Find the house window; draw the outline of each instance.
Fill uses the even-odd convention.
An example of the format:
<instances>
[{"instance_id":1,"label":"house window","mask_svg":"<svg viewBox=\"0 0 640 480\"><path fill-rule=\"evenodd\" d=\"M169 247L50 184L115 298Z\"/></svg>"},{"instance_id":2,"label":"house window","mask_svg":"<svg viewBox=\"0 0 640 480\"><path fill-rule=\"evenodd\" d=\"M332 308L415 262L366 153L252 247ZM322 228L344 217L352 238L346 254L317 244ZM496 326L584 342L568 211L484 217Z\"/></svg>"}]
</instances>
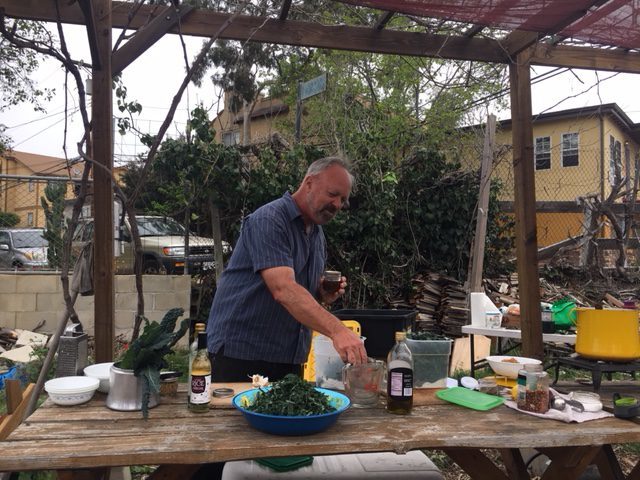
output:
<instances>
[{"instance_id":1,"label":"house window","mask_svg":"<svg viewBox=\"0 0 640 480\"><path fill-rule=\"evenodd\" d=\"M535 137L535 151L534 153L535 165L536 170L550 169L551 165L551 144L550 137Z\"/></svg>"},{"instance_id":2,"label":"house window","mask_svg":"<svg viewBox=\"0 0 640 480\"><path fill-rule=\"evenodd\" d=\"M228 132L223 132L222 137L222 141L223 145L227 146L231 146L236 145L240 143L240 135L239 131L230 131Z\"/></svg>"},{"instance_id":3,"label":"house window","mask_svg":"<svg viewBox=\"0 0 640 480\"><path fill-rule=\"evenodd\" d=\"M29 180L28 185L28 190L29 192L33 192L35 187L34 182L33 180Z\"/></svg>"},{"instance_id":4,"label":"house window","mask_svg":"<svg viewBox=\"0 0 640 480\"><path fill-rule=\"evenodd\" d=\"M610 148L609 171L609 181L612 186L616 183L616 171L617 169L619 179L621 178L623 173L622 170L622 155L621 142L617 140L612 136L610 136Z\"/></svg>"},{"instance_id":5,"label":"house window","mask_svg":"<svg viewBox=\"0 0 640 480\"><path fill-rule=\"evenodd\" d=\"M579 154L578 149L579 141L579 137L578 133L567 133L562 135L562 167L579 166Z\"/></svg>"},{"instance_id":6,"label":"house window","mask_svg":"<svg viewBox=\"0 0 640 480\"><path fill-rule=\"evenodd\" d=\"M30 227L34 225L34 217L33 212L28 212L27 215L27 226L31 226Z\"/></svg>"}]
</instances>

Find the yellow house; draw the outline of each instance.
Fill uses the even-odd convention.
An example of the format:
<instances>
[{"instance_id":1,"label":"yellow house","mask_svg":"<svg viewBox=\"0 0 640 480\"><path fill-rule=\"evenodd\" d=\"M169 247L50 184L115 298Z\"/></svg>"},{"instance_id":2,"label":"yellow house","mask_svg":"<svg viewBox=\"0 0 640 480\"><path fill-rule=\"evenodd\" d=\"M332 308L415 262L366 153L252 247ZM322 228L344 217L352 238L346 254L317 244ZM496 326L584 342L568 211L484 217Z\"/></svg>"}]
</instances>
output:
<instances>
[{"instance_id":1,"label":"yellow house","mask_svg":"<svg viewBox=\"0 0 640 480\"><path fill-rule=\"evenodd\" d=\"M640 150L640 124L634 124L616 103L567 110L537 115L533 120L533 139L535 171L538 246L543 247L580 235L588 222L578 198L596 195L601 199L608 197L614 184L623 180L622 191L631 189L636 175L634 164ZM498 122L496 137L496 148L508 153L495 166L493 178L502 182L501 198L503 209L512 212L514 195L510 149L511 145L511 119ZM616 214L621 214L624 197L616 200ZM616 168L620 170L616 181ZM610 236L606 229L601 233Z\"/></svg>"},{"instance_id":2,"label":"yellow house","mask_svg":"<svg viewBox=\"0 0 640 480\"><path fill-rule=\"evenodd\" d=\"M71 177L79 178L82 171L81 167L72 161L68 162L61 158L16 151L7 151L0 158L0 207L4 212L17 214L20 218L20 222L16 227L45 227L45 216L41 204L41 199L44 195L44 190L49 181L56 181L60 179L66 181ZM73 191L70 183L67 190L67 198L73 197Z\"/></svg>"},{"instance_id":3,"label":"yellow house","mask_svg":"<svg viewBox=\"0 0 640 480\"><path fill-rule=\"evenodd\" d=\"M290 109L281 99L268 97L260 95L253 106L248 106L249 128L249 144L261 142L269 139L271 135L277 132L277 120L283 120L288 117ZM216 140L225 145L243 144L245 135L244 122L244 112L242 108L235 114L230 107L230 93L225 92L225 107L212 122L216 132Z\"/></svg>"}]
</instances>

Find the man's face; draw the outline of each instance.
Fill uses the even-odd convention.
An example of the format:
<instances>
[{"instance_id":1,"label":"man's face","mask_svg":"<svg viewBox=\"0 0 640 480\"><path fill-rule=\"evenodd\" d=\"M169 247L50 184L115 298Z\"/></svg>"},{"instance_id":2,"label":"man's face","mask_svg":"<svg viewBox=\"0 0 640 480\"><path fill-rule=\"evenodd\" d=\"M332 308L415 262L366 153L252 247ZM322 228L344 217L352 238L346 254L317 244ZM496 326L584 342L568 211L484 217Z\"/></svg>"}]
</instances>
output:
<instances>
[{"instance_id":1,"label":"man's face","mask_svg":"<svg viewBox=\"0 0 640 480\"><path fill-rule=\"evenodd\" d=\"M306 213L313 223L321 225L325 224L331 220L347 203L351 189L351 181L348 172L338 165L334 165L316 175L305 178L305 193Z\"/></svg>"}]
</instances>

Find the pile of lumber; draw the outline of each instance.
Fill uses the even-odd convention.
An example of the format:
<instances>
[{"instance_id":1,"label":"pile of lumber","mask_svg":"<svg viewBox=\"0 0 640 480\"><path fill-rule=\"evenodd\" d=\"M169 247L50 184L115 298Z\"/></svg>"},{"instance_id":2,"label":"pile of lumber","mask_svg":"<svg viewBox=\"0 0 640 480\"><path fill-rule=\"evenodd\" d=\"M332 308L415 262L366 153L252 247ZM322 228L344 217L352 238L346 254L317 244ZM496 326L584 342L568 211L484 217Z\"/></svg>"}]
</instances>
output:
<instances>
[{"instance_id":1,"label":"pile of lumber","mask_svg":"<svg viewBox=\"0 0 640 480\"><path fill-rule=\"evenodd\" d=\"M451 277L435 273L429 273L415 277L412 282L412 295L404 307L418 310L418 316L416 324L417 329L421 331L427 331L453 337L461 336L461 327L469 322L469 313L465 291L461 283Z\"/></svg>"}]
</instances>

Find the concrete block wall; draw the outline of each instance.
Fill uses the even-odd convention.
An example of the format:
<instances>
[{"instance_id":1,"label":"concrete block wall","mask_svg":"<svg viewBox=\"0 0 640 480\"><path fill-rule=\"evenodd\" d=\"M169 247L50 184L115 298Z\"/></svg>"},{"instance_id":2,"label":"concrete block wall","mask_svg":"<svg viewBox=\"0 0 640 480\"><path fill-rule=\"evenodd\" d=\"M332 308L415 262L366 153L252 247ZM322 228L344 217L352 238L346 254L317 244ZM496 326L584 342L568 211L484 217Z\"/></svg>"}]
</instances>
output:
<instances>
[{"instance_id":1,"label":"concrete block wall","mask_svg":"<svg viewBox=\"0 0 640 480\"><path fill-rule=\"evenodd\" d=\"M54 332L59 321L64 305L60 276L52 274L17 274L0 274L0 327L33 330L43 319L46 324L37 331L49 334ZM144 275L143 280L143 288L145 304L145 315L150 320L160 321L168 310L175 307L182 307L185 311L183 318L189 317L191 288L191 278L187 275ZM130 338L137 305L137 295L134 275L115 275L115 334ZM94 296L78 296L75 307L84 330L90 335L94 335ZM179 344L187 345L186 335Z\"/></svg>"}]
</instances>

